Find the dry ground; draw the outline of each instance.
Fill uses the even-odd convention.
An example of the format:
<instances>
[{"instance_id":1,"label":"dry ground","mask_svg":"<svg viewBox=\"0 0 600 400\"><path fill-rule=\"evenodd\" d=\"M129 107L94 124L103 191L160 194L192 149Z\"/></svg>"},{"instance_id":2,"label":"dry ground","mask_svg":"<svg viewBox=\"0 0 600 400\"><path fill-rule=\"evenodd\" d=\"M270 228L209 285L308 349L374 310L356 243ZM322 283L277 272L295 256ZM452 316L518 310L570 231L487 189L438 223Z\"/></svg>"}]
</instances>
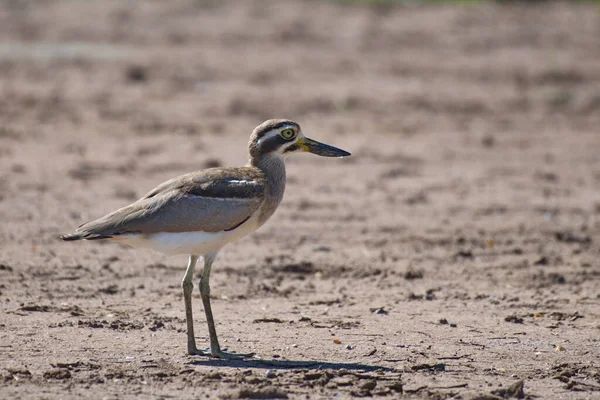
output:
<instances>
[{"instance_id":1,"label":"dry ground","mask_svg":"<svg viewBox=\"0 0 600 400\"><path fill-rule=\"evenodd\" d=\"M527 398L600 399L600 11L591 5L372 8L321 1L239 1L105 2L49 1L0 3L0 398L345 398L356 396L427 398L499 398L503 390L523 379ZM79 224L130 202L172 176L208 166L244 164L248 134L262 119L287 116L301 123L307 135L352 151L353 157L341 160L302 155L288 160L288 190L279 211L263 229L222 251L213 270L213 306L222 343L233 351L256 351L263 360L232 362L186 356L183 303L180 285L186 260L98 242L62 243L56 238ZM195 302L197 340L208 342L204 317L197 292Z\"/></svg>"}]
</instances>

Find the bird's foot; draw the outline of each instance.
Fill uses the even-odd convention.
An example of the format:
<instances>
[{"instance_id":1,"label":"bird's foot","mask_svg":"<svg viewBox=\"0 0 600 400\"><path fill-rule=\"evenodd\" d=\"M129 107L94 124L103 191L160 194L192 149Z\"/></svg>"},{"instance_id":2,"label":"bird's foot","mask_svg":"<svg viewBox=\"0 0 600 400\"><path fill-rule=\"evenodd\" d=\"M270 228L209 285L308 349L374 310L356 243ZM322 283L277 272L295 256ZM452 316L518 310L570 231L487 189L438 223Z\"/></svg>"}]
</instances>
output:
<instances>
[{"instance_id":1,"label":"bird's foot","mask_svg":"<svg viewBox=\"0 0 600 400\"><path fill-rule=\"evenodd\" d=\"M240 360L248 358L252 358L255 357L255 353L231 353L223 351L219 349L213 351L209 349L205 350L196 349L187 352L191 355L197 355L210 357L231 360Z\"/></svg>"}]
</instances>

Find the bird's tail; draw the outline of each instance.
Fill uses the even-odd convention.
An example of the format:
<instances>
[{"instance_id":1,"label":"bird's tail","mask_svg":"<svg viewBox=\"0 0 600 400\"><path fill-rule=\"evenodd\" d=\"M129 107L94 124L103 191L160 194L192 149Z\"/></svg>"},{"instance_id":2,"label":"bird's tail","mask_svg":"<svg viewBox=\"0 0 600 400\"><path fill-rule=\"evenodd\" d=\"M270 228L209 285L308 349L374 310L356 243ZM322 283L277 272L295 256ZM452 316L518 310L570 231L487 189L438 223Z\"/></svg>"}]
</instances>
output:
<instances>
[{"instance_id":1,"label":"bird's tail","mask_svg":"<svg viewBox=\"0 0 600 400\"><path fill-rule=\"evenodd\" d=\"M72 241L84 239L83 238L84 235L80 232L76 232L74 233L67 234L60 236L60 238L61 240L66 241Z\"/></svg>"},{"instance_id":2,"label":"bird's tail","mask_svg":"<svg viewBox=\"0 0 600 400\"><path fill-rule=\"evenodd\" d=\"M76 231L76 232L60 236L60 239L64 241L88 240L92 240L109 239L114 237L116 235L108 234L102 234L86 231Z\"/></svg>"}]
</instances>

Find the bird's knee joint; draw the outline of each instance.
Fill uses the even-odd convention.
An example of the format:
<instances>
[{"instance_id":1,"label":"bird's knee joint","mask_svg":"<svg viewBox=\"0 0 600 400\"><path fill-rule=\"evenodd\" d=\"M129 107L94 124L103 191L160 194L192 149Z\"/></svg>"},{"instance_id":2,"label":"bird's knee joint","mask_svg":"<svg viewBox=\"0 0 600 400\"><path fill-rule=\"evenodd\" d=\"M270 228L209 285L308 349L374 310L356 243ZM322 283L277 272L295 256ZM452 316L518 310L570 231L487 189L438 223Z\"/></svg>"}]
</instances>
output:
<instances>
[{"instance_id":1,"label":"bird's knee joint","mask_svg":"<svg viewBox=\"0 0 600 400\"><path fill-rule=\"evenodd\" d=\"M182 280L182 287L185 293L186 292L191 292L193 289L193 282L184 280L183 282Z\"/></svg>"}]
</instances>

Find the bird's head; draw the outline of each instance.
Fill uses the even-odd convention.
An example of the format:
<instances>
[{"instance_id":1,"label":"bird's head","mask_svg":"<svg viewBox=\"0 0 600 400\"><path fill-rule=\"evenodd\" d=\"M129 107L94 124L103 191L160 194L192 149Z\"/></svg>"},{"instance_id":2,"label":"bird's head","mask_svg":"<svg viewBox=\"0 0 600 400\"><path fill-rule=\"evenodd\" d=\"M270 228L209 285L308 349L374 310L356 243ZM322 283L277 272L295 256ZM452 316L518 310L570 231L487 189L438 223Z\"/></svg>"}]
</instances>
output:
<instances>
[{"instance_id":1,"label":"bird's head","mask_svg":"<svg viewBox=\"0 0 600 400\"><path fill-rule=\"evenodd\" d=\"M309 152L320 156L331 157L342 157L349 156L350 153L340 149L305 137L299 124L290 120L280 119L272 119L264 122L253 130L249 143L249 149L252 162L257 162L267 156L275 155L284 156L298 152Z\"/></svg>"}]
</instances>

